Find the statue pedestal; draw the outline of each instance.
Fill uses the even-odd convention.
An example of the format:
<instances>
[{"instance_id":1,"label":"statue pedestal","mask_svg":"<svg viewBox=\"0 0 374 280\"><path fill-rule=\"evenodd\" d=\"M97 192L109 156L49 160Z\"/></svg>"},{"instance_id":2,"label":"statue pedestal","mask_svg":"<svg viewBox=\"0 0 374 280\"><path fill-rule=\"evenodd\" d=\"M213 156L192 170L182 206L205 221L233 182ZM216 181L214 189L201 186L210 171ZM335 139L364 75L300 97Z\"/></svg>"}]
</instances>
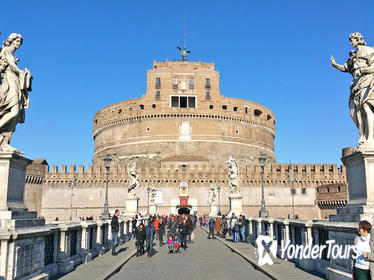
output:
<instances>
[{"instance_id":1,"label":"statue pedestal","mask_svg":"<svg viewBox=\"0 0 374 280\"><path fill-rule=\"evenodd\" d=\"M231 218L232 213L235 213L236 216L238 216L243 213L242 208L242 197L239 193L238 195L231 195L229 196L230 204L230 210L228 214Z\"/></svg>"},{"instance_id":2,"label":"statue pedestal","mask_svg":"<svg viewBox=\"0 0 374 280\"><path fill-rule=\"evenodd\" d=\"M342 160L346 168L346 172L348 185L349 200L346 207L337 209L337 215L330 215L329 219L330 221L345 222L358 222L365 219L372 223L374 222L374 147L367 148L365 149L363 145L356 150L360 150L342 157Z\"/></svg>"},{"instance_id":3,"label":"statue pedestal","mask_svg":"<svg viewBox=\"0 0 374 280\"><path fill-rule=\"evenodd\" d=\"M218 206L216 205L212 205L211 203L210 207L210 211L209 216L212 217L216 217L218 214Z\"/></svg>"},{"instance_id":4,"label":"statue pedestal","mask_svg":"<svg viewBox=\"0 0 374 280\"><path fill-rule=\"evenodd\" d=\"M33 226L41 226L45 225L45 219L37 219L37 215L36 212L29 212L24 203L24 194L26 174L26 167L33 161L13 152L0 152L0 228L10 229L13 228Z\"/></svg>"},{"instance_id":5,"label":"statue pedestal","mask_svg":"<svg viewBox=\"0 0 374 280\"><path fill-rule=\"evenodd\" d=\"M155 205L150 205L149 210L150 215L152 215L156 214L157 208L157 206Z\"/></svg>"},{"instance_id":6,"label":"statue pedestal","mask_svg":"<svg viewBox=\"0 0 374 280\"><path fill-rule=\"evenodd\" d=\"M125 216L131 216L131 217L139 214L138 210L139 198L128 198L126 201L126 209Z\"/></svg>"}]
</instances>

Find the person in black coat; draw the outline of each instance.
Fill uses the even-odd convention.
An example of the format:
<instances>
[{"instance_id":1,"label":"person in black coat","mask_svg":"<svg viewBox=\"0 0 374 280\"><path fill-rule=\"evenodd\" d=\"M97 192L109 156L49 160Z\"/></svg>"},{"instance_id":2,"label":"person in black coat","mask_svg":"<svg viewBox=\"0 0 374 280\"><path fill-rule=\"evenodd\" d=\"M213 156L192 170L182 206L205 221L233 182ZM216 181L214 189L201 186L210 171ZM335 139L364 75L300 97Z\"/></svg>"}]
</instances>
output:
<instances>
[{"instance_id":1,"label":"person in black coat","mask_svg":"<svg viewBox=\"0 0 374 280\"><path fill-rule=\"evenodd\" d=\"M119 224L118 217L120 213L121 212L117 209L116 208L114 216L113 216L111 221L112 239L112 255L116 255L115 249L117 245L118 241Z\"/></svg>"},{"instance_id":2,"label":"person in black coat","mask_svg":"<svg viewBox=\"0 0 374 280\"><path fill-rule=\"evenodd\" d=\"M136 243L137 251L136 256L143 255L144 253L144 244L146 232L145 234L145 228L143 223L142 222L136 230Z\"/></svg>"},{"instance_id":3,"label":"person in black coat","mask_svg":"<svg viewBox=\"0 0 374 280\"><path fill-rule=\"evenodd\" d=\"M184 220L183 221L179 226L179 233L181 241L181 247L185 249L186 251L187 245L187 237L189 233L187 222L188 221Z\"/></svg>"},{"instance_id":4,"label":"person in black coat","mask_svg":"<svg viewBox=\"0 0 374 280\"><path fill-rule=\"evenodd\" d=\"M159 243L161 247L164 244L163 239L163 235L164 237L166 222L165 224L165 219L163 216L160 220L160 222L158 226L159 228Z\"/></svg>"}]
</instances>

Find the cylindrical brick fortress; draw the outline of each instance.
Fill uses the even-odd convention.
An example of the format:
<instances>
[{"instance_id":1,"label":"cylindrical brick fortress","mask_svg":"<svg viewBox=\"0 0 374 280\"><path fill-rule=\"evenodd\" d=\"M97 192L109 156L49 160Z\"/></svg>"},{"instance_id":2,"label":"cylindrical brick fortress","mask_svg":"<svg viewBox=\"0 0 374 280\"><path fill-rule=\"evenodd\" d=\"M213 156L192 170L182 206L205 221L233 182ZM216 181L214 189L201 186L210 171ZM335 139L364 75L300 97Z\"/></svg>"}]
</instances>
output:
<instances>
[{"instance_id":1,"label":"cylindrical brick fortress","mask_svg":"<svg viewBox=\"0 0 374 280\"><path fill-rule=\"evenodd\" d=\"M222 164L231 155L237 160L240 165L258 164L257 160L260 154L264 153L270 162L275 162L274 152L275 120L273 112L264 106L250 101L240 99L224 97L219 91L219 73L215 71L213 63L173 61L155 62L153 68L147 72L147 92L143 97L129 100L110 105L99 111L94 118L93 136L95 141L95 152L93 160L93 164L101 164L106 154L111 154L119 161L125 163L131 158L137 158L137 162L151 166L157 166L162 161L173 156L178 156L187 160L193 156L208 161L211 165Z\"/></svg>"}]
</instances>

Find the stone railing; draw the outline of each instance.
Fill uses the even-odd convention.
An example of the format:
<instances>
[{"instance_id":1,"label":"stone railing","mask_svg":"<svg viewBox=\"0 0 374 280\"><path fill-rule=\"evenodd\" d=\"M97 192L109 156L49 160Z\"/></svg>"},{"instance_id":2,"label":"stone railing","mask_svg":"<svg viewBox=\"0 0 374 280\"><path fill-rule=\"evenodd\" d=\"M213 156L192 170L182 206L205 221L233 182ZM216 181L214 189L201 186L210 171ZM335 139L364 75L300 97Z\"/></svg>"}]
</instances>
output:
<instances>
[{"instance_id":1,"label":"stone railing","mask_svg":"<svg viewBox=\"0 0 374 280\"><path fill-rule=\"evenodd\" d=\"M314 245L327 246L317 258L299 258L299 256L287 260L294 262L296 265L309 272L323 276L327 279L351 279L352 274L351 269L351 262L352 264L351 253L348 258L334 257L336 251L330 251L330 258L328 258L328 245L325 241L332 240L335 242L330 245L343 245L341 254L345 254L344 245L353 245L357 232L358 223L347 223L331 222L327 220L301 220L283 219L261 218L253 218L249 217L247 225L247 230L250 242L256 246L256 238L260 235L267 235L277 242L277 254L280 259L282 256L282 241L284 245L288 243L295 245L295 249L299 245Z\"/></svg>"},{"instance_id":2,"label":"stone railing","mask_svg":"<svg viewBox=\"0 0 374 280\"><path fill-rule=\"evenodd\" d=\"M65 274L71 271L78 265L87 262L111 249L112 236L110 220L99 220L97 221L89 221L49 224L42 227L38 227L26 228L12 233L0 232L0 279L17 279L25 277L30 278L44 279L59 274ZM120 245L131 239L131 233L132 229L130 220L126 220L120 219L120 228L118 241Z\"/></svg>"}]
</instances>

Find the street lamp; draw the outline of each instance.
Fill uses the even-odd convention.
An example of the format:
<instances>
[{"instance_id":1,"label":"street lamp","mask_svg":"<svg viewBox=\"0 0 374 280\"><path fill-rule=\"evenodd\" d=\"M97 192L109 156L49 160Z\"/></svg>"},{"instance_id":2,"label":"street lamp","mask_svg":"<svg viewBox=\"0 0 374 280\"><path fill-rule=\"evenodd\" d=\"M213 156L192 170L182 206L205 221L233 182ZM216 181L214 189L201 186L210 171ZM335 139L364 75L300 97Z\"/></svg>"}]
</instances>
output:
<instances>
[{"instance_id":1,"label":"street lamp","mask_svg":"<svg viewBox=\"0 0 374 280\"><path fill-rule=\"evenodd\" d=\"M265 205L264 188L264 168L266 161L266 157L264 154L260 154L262 155L259 158L259 163L261 168L262 180L262 193L261 208L259 212L259 217L264 218L268 218L269 216L269 214L267 210L266 209Z\"/></svg>"},{"instance_id":2,"label":"street lamp","mask_svg":"<svg viewBox=\"0 0 374 280\"><path fill-rule=\"evenodd\" d=\"M221 216L220 203L220 195L221 187L219 186L217 187L218 195L218 215Z\"/></svg>"},{"instance_id":3,"label":"street lamp","mask_svg":"<svg viewBox=\"0 0 374 280\"><path fill-rule=\"evenodd\" d=\"M77 183L76 173L75 175L74 173L74 177L73 182L69 182L69 184L71 192L70 208L70 221L72 221L72 216L73 200L73 186L76 187Z\"/></svg>"},{"instance_id":4,"label":"street lamp","mask_svg":"<svg viewBox=\"0 0 374 280\"><path fill-rule=\"evenodd\" d=\"M104 164L106 171L106 190L105 197L104 210L101 215L101 219L105 220L110 218L109 212L108 209L108 176L111 162L111 158L109 154L108 153L104 159Z\"/></svg>"},{"instance_id":5,"label":"street lamp","mask_svg":"<svg viewBox=\"0 0 374 280\"><path fill-rule=\"evenodd\" d=\"M149 198L150 188L148 185L147 190L147 211L146 216L149 216L150 215L149 210Z\"/></svg>"},{"instance_id":6,"label":"street lamp","mask_svg":"<svg viewBox=\"0 0 374 280\"><path fill-rule=\"evenodd\" d=\"M296 179L292 178L290 174L291 170L291 164L290 162L288 177L288 182L291 183L291 189L292 205L292 218L295 219L294 210L294 184L293 184L295 180Z\"/></svg>"}]
</instances>

